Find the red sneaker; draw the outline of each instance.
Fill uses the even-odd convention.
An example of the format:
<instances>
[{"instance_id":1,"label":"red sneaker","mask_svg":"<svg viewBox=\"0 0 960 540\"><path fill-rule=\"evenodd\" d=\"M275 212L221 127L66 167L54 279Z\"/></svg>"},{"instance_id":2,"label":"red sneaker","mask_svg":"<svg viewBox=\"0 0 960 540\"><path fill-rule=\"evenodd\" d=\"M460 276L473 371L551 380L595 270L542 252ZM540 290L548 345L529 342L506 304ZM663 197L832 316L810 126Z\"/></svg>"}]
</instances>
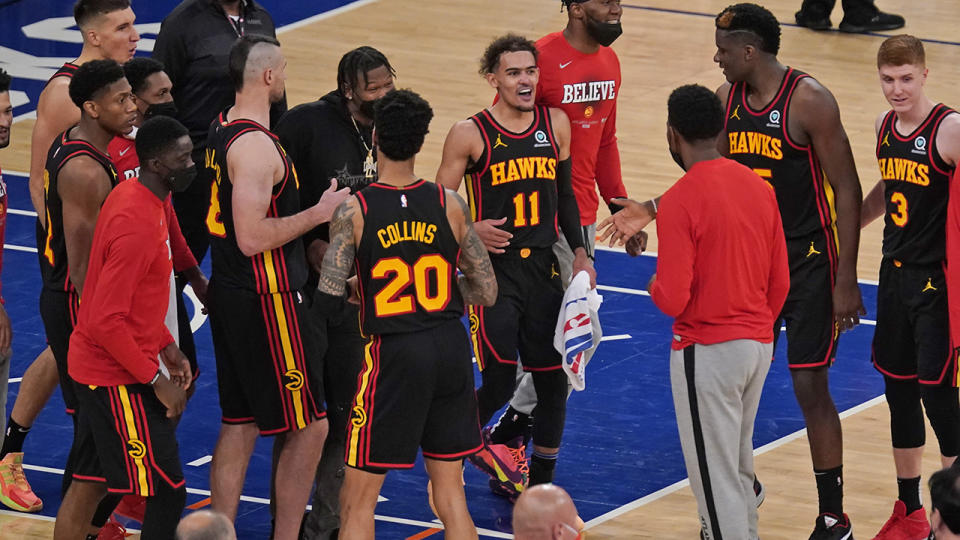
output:
<instances>
[{"instance_id":1,"label":"red sneaker","mask_svg":"<svg viewBox=\"0 0 960 540\"><path fill-rule=\"evenodd\" d=\"M115 509L114 514L127 520L142 523L144 518L146 503L146 498L138 495L125 495Z\"/></svg>"},{"instance_id":2,"label":"red sneaker","mask_svg":"<svg viewBox=\"0 0 960 540\"><path fill-rule=\"evenodd\" d=\"M907 515L904 501L897 500L894 506L893 513L875 537L874 540L926 540L930 534L930 526L923 508L918 509Z\"/></svg>"},{"instance_id":3,"label":"red sneaker","mask_svg":"<svg viewBox=\"0 0 960 540\"><path fill-rule=\"evenodd\" d=\"M99 540L124 540L128 535L125 528L112 518L100 529L97 538Z\"/></svg>"}]
</instances>

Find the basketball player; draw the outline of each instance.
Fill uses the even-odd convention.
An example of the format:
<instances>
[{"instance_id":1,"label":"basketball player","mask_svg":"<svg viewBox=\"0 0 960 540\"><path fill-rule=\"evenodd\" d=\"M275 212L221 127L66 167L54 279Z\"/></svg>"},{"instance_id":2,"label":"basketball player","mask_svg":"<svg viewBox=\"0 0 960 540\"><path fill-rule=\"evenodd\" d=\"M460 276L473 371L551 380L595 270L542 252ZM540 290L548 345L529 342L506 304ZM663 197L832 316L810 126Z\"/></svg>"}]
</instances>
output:
<instances>
[{"instance_id":1,"label":"basketball player","mask_svg":"<svg viewBox=\"0 0 960 540\"><path fill-rule=\"evenodd\" d=\"M70 98L68 90L70 79L78 66L90 60L111 59L122 63L133 57L139 36L133 25L135 17L128 0L79 0L74 6L74 18L83 35L83 46L79 58L63 65L51 78L39 97L35 122L31 139L31 157L29 186L32 203L38 214L37 231L38 244L44 240L44 212L43 173L48 151L56 136L77 123L80 118L80 111ZM42 501L32 492L22 470L22 451L24 440L30 428L58 384L57 365L48 346L31 364L24 375L7 424L7 433L0 451L0 478L8 473L24 479L16 486L0 486L5 495L0 497L0 501L13 510L34 512L42 509ZM64 481L69 483L69 475L65 475Z\"/></svg>"},{"instance_id":2,"label":"basketball player","mask_svg":"<svg viewBox=\"0 0 960 540\"><path fill-rule=\"evenodd\" d=\"M188 362L164 323L170 291L172 266L164 203L172 190L185 190L196 174L191 157L192 145L186 128L171 118L156 118L144 124L137 134L136 150L142 161L139 179L124 182L108 195L96 224L77 326L70 340L69 367L80 403L78 432L72 451L77 458L74 479L59 509L54 534L54 539L83 539L82 525L89 521L100 498L106 494L135 494L147 498L141 539L172 539L186 500L186 489L180 462L173 418L181 415L186 403L186 389L193 381ZM169 374L157 364L160 356Z\"/></svg>"},{"instance_id":3,"label":"basketball player","mask_svg":"<svg viewBox=\"0 0 960 540\"><path fill-rule=\"evenodd\" d=\"M524 370L532 372L537 398L533 429L534 452L530 466L529 483L551 483L562 436L566 408L567 379L552 341L563 294L556 258L551 248L558 238L558 223L575 254L572 273L589 272L593 286L596 276L586 251L575 198L570 183L570 123L563 111L535 104L538 75L536 45L520 36L510 35L493 40L484 54L480 71L499 95L496 105L452 126L445 143L437 181L450 189L458 189L465 173L471 175L466 187L475 228L490 252L501 291L495 306L470 308L471 330L475 354L484 380L478 391L479 419L485 425L513 394L519 352ZM488 448L470 460L493 477L512 485L511 495L515 497L526 483L526 463L518 464L505 447Z\"/></svg>"},{"instance_id":4,"label":"basketball player","mask_svg":"<svg viewBox=\"0 0 960 540\"><path fill-rule=\"evenodd\" d=\"M453 192L415 176L414 164L433 114L428 103L410 90L388 92L375 106L375 131L379 180L350 198L338 208L331 229L331 244L323 261L318 302L335 312L343 307L347 280L356 262L363 332L369 337L348 430L345 480L341 491L342 523L339 539L374 539L374 511L387 469L412 468L420 448L432 483L433 498L448 539L476 539L477 533L467 508L462 482L462 459L482 448L467 335L460 320L464 304L492 305L497 295L497 281L484 246L471 225L466 204Z\"/></svg>"},{"instance_id":5,"label":"basketball player","mask_svg":"<svg viewBox=\"0 0 960 540\"><path fill-rule=\"evenodd\" d=\"M616 101L620 92L621 76L619 59L610 45L622 34L621 19L623 11L618 2L603 2L596 0L562 0L569 16L564 30L548 34L535 42L539 53L537 64L540 70L536 98L537 104L561 109L569 117L571 125L571 140L572 184L579 210L585 248L589 257L593 258L598 206L597 188L613 214L621 208L609 202L626 196L616 133ZM536 395L530 374L525 372L507 409L491 429L490 440L495 444L512 444L529 439L530 416L536 404ZM553 250L558 259L562 283L566 286L571 278L573 254L562 235Z\"/></svg>"},{"instance_id":6,"label":"basketball player","mask_svg":"<svg viewBox=\"0 0 960 540\"><path fill-rule=\"evenodd\" d=\"M307 265L301 238L304 233L330 218L336 206L349 194L347 188L335 192L335 181L317 204L301 212L296 171L275 136L267 130L271 103L283 98L286 62L275 38L248 34L238 39L230 53L230 75L236 91L236 105L222 112L211 126L207 142L206 165L216 177L207 222L211 237L212 274L209 292L211 330L216 354L222 424L211 467L212 507L234 520L246 471L258 435L285 434L286 440L276 471L277 512L274 539L285 540L296 539L327 430L320 376L307 354L314 354L314 339L300 290L307 279Z\"/></svg>"},{"instance_id":7,"label":"basketball player","mask_svg":"<svg viewBox=\"0 0 960 540\"><path fill-rule=\"evenodd\" d=\"M882 179L863 201L862 225L884 215L883 253L878 291L877 322L872 349L874 366L884 376L886 401L890 410L891 434L899 494L893 513L876 538L884 540L897 538L926 539L930 528L920 500L921 464L925 439L924 410L939 441L942 466L950 467L960 450L960 407L958 403L956 355L951 345L947 291L944 274L946 214L950 179L960 159L960 114L927 98L924 91L927 74L924 48L920 40L907 34L887 38L879 48L877 59L881 88L892 109L880 115L876 121L877 143L876 151Z\"/></svg>"},{"instance_id":8,"label":"basketball player","mask_svg":"<svg viewBox=\"0 0 960 540\"><path fill-rule=\"evenodd\" d=\"M820 512L812 538L847 538L851 524L842 509L842 438L840 420L828 388L828 369L834 359L839 332L851 329L865 313L857 283L856 265L859 236L861 189L849 143L841 123L838 106L830 92L811 77L776 60L780 42L780 25L769 11L755 4L736 4L725 9L716 17L716 53L714 58L729 81L717 90L726 107L726 136L720 138L720 152L753 169L774 186L779 204L790 264L791 290L774 328L779 329L782 320L787 326L788 358L796 396L806 422L818 492Z\"/></svg>"},{"instance_id":9,"label":"basketball player","mask_svg":"<svg viewBox=\"0 0 960 540\"><path fill-rule=\"evenodd\" d=\"M118 176L106 151L110 140L117 135L131 131L136 118L136 109L129 86L119 65L112 60L94 60L79 66L70 82L70 97L81 111L80 123L58 136L50 150L44 175L45 237L39 247L43 285L40 297L40 312L50 346L56 359L64 400L70 410L75 410L77 405L75 386L67 371L69 341L77 319L77 312L86 274L93 234L101 207L107 195L118 181ZM103 525L119 499L117 495L113 501L105 499L104 505L94 518L93 529ZM72 449L65 468L64 492L74 478L73 470L77 457ZM76 489L83 494L92 488L87 482ZM73 417L76 432L77 417Z\"/></svg>"},{"instance_id":10,"label":"basketball player","mask_svg":"<svg viewBox=\"0 0 960 540\"><path fill-rule=\"evenodd\" d=\"M348 186L353 194L376 180L376 169L372 138L373 108L376 101L394 88L394 69L383 53L369 46L362 46L346 52L341 58L337 70L337 88L315 101L298 105L286 113L274 129L303 181L300 192L302 207L310 206L318 201L331 180L335 178L340 186ZM353 303L344 303L342 312L324 316L317 310L321 307L311 296L309 300L320 343L317 354L323 373L324 392L330 428L318 470L311 511L304 521L304 534L309 537L326 538L340 527L339 494L344 475L343 457L347 424L363 359L364 340L359 327L359 307ZM316 290L324 254L329 244L329 227L325 223L304 236L310 270L306 290Z\"/></svg>"}]
</instances>

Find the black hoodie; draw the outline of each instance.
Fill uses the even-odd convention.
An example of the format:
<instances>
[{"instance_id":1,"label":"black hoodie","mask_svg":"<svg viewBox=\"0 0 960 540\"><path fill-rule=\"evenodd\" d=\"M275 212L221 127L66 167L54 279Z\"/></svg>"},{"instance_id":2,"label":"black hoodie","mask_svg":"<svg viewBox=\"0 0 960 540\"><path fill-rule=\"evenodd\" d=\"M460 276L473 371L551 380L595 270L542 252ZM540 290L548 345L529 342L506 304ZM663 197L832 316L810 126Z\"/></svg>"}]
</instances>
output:
<instances>
[{"instance_id":1,"label":"black hoodie","mask_svg":"<svg viewBox=\"0 0 960 540\"><path fill-rule=\"evenodd\" d=\"M375 171L373 178L365 178L364 163L372 144L371 128L353 122L345 100L339 91L333 91L316 101L299 105L291 109L280 119L274 130L295 166L300 186L301 208L307 208L316 204L329 186L331 178L337 178L339 187L349 186L353 194L375 181ZM329 240L329 224L323 224L306 234L304 239L306 246L315 239ZM312 269L307 285L315 287L318 277Z\"/></svg>"}]
</instances>

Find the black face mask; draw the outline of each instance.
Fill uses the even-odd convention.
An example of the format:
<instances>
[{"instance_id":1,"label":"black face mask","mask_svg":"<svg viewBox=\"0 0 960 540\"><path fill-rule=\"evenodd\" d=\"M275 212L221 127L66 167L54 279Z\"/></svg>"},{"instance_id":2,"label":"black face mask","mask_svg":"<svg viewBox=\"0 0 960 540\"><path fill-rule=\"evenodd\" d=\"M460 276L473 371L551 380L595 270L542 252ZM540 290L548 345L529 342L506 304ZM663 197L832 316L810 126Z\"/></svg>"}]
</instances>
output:
<instances>
[{"instance_id":1,"label":"black face mask","mask_svg":"<svg viewBox=\"0 0 960 540\"><path fill-rule=\"evenodd\" d=\"M367 101L362 100L358 100L358 110L365 116L369 119L373 119L375 114L375 110L374 110L377 100L376 99Z\"/></svg>"},{"instance_id":2,"label":"black face mask","mask_svg":"<svg viewBox=\"0 0 960 540\"><path fill-rule=\"evenodd\" d=\"M168 169L168 173L164 177L171 191L179 193L185 191L191 184L197 175L196 167L192 166L180 169Z\"/></svg>"},{"instance_id":3,"label":"black face mask","mask_svg":"<svg viewBox=\"0 0 960 540\"><path fill-rule=\"evenodd\" d=\"M622 26L620 22L614 23L607 23L602 21L598 21L587 15L587 19L586 28L589 35L598 43L603 46L610 46L622 33Z\"/></svg>"},{"instance_id":4,"label":"black face mask","mask_svg":"<svg viewBox=\"0 0 960 540\"><path fill-rule=\"evenodd\" d=\"M680 153L670 149L671 156L676 163L685 171L688 170L684 164L682 157Z\"/></svg>"},{"instance_id":5,"label":"black face mask","mask_svg":"<svg viewBox=\"0 0 960 540\"><path fill-rule=\"evenodd\" d=\"M178 110L173 100L168 102L150 104L144 114L144 120L149 119L155 116L165 116L173 118L176 118Z\"/></svg>"}]
</instances>

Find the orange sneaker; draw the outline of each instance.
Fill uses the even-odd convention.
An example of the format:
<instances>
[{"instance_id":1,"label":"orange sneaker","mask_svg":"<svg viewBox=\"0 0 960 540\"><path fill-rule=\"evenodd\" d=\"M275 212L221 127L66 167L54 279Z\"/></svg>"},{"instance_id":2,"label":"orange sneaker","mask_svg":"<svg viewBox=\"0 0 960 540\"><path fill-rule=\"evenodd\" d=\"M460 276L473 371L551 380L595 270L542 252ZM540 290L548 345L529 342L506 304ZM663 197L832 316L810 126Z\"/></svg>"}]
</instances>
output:
<instances>
[{"instance_id":1,"label":"orange sneaker","mask_svg":"<svg viewBox=\"0 0 960 540\"><path fill-rule=\"evenodd\" d=\"M10 452L0 462L0 501L7 507L16 511L33 513L42 510L44 503L35 495L25 477L22 464L23 458L23 452Z\"/></svg>"}]
</instances>

